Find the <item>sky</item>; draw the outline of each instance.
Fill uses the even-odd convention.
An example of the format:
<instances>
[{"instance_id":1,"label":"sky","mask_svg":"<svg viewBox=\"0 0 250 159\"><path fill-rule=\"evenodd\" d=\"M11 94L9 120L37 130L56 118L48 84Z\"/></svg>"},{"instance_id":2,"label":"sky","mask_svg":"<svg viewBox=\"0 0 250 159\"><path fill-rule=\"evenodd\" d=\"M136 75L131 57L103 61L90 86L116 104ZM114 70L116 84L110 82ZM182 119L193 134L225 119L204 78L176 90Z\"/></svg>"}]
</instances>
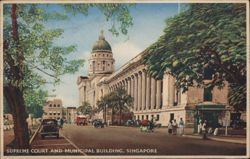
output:
<instances>
[{"instance_id":1,"label":"sky","mask_svg":"<svg viewBox=\"0 0 250 159\"><path fill-rule=\"evenodd\" d=\"M104 15L101 12L94 8L89 10L88 16L81 15L71 16L67 21L54 21L45 25L49 28L61 28L65 30L61 38L56 40L57 44L62 46L73 45L77 45L77 50L67 58L72 59L84 59L85 61L84 67L74 74L68 74L62 76L60 85L55 87L51 86L48 87L49 95L56 95L56 98L61 98L63 102L63 107L74 106L79 107L79 96L76 82L78 76L88 76L88 60L90 56L93 45L98 39L101 30L103 30L105 38L109 43L111 45L115 62L115 70L117 70L124 64L151 45L152 43L156 42L159 37L163 35L163 31L166 26L166 19L173 16L178 13L178 4L173 3L157 4L143 4L137 4L129 9L133 19L133 26L128 29L128 34L124 35L120 34L118 37L113 35L107 30L111 27L111 22L106 22ZM51 11L62 11L57 5L53 5L48 8Z\"/></svg>"}]
</instances>

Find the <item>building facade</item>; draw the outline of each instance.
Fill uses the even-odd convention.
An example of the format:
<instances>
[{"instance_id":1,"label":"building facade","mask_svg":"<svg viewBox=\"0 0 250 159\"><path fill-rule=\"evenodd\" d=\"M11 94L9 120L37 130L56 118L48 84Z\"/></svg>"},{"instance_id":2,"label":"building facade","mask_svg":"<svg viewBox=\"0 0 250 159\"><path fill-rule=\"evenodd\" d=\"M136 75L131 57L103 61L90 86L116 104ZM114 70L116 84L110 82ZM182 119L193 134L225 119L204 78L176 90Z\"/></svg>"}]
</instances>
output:
<instances>
[{"instance_id":1,"label":"building facade","mask_svg":"<svg viewBox=\"0 0 250 159\"><path fill-rule=\"evenodd\" d=\"M65 120L68 123L74 123L76 118L76 111L77 113L76 107L70 107L64 108L62 105L62 100L60 99L54 99L46 102L45 106L43 108L44 112L43 117L43 119L55 119L57 120L61 118Z\"/></svg>"},{"instance_id":2,"label":"building facade","mask_svg":"<svg viewBox=\"0 0 250 159\"><path fill-rule=\"evenodd\" d=\"M91 106L96 107L96 102L103 96L113 91L119 87L123 87L134 99L132 111L134 115L134 119L138 119L140 120L147 119L151 120L153 118L160 122L163 126L167 126L169 121L175 119L179 121L182 117L187 127L196 127L198 121L202 118L207 120L212 123L219 123L230 118L229 108L227 99L228 89L227 85L221 89L215 87L212 89L207 89L195 87L190 87L185 93L175 87L175 78L166 72L163 78L159 80L154 79L147 71L148 69L142 62L143 53L141 53L126 63L118 70L114 72L114 62L112 50L109 43L105 39L102 32L99 39L93 47L89 63L89 76L82 76L78 77L77 82L79 93L79 105L85 101L89 102Z\"/></svg>"}]
</instances>

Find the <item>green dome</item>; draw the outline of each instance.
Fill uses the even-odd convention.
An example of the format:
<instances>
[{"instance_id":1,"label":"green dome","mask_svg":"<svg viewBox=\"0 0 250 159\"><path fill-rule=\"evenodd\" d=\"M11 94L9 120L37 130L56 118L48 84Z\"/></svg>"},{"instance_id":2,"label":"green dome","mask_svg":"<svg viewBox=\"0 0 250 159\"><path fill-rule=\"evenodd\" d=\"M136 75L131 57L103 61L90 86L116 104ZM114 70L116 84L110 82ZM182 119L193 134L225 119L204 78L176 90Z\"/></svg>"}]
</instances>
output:
<instances>
[{"instance_id":1,"label":"green dome","mask_svg":"<svg viewBox=\"0 0 250 159\"><path fill-rule=\"evenodd\" d=\"M93 47L92 50L92 52L103 52L112 53L112 50L110 45L105 39L104 34L103 36L103 32L102 30L100 37L99 35L99 40L97 41L96 42Z\"/></svg>"}]
</instances>

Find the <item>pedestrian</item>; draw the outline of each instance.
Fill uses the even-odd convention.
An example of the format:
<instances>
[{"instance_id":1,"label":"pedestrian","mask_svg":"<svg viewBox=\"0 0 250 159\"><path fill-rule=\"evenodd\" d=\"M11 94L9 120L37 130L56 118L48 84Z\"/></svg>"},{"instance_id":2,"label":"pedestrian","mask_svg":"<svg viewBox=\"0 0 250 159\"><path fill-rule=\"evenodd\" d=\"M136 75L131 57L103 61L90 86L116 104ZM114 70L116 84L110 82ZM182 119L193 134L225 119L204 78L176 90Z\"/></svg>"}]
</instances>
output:
<instances>
[{"instance_id":1,"label":"pedestrian","mask_svg":"<svg viewBox=\"0 0 250 159\"><path fill-rule=\"evenodd\" d=\"M184 122L182 118L180 118L179 125L179 134L182 136L184 133Z\"/></svg>"},{"instance_id":2,"label":"pedestrian","mask_svg":"<svg viewBox=\"0 0 250 159\"><path fill-rule=\"evenodd\" d=\"M199 119L198 128L198 134L201 134L202 132L202 121L203 120Z\"/></svg>"},{"instance_id":3,"label":"pedestrian","mask_svg":"<svg viewBox=\"0 0 250 159\"><path fill-rule=\"evenodd\" d=\"M60 119L60 127L62 130L64 122L64 121L61 117Z\"/></svg>"},{"instance_id":4,"label":"pedestrian","mask_svg":"<svg viewBox=\"0 0 250 159\"><path fill-rule=\"evenodd\" d=\"M202 125L202 136L203 134L202 139L207 139L207 129L206 131L207 125L207 121L205 120Z\"/></svg>"},{"instance_id":5,"label":"pedestrian","mask_svg":"<svg viewBox=\"0 0 250 159\"><path fill-rule=\"evenodd\" d=\"M168 124L168 134L172 134L172 121L170 120Z\"/></svg>"},{"instance_id":6,"label":"pedestrian","mask_svg":"<svg viewBox=\"0 0 250 159\"><path fill-rule=\"evenodd\" d=\"M153 117L149 122L149 129L152 133L153 132L154 126L154 122Z\"/></svg>"},{"instance_id":7,"label":"pedestrian","mask_svg":"<svg viewBox=\"0 0 250 159\"><path fill-rule=\"evenodd\" d=\"M175 135L177 134L177 126L178 128L176 120L174 119L172 123L172 134Z\"/></svg>"}]
</instances>

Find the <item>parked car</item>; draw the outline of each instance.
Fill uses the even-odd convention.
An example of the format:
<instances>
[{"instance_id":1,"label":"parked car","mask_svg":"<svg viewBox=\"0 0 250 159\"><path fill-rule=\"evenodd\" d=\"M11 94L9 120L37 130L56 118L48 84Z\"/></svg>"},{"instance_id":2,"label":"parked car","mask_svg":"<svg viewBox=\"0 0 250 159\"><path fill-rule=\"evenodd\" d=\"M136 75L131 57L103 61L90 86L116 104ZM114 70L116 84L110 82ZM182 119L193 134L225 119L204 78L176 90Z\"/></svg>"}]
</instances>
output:
<instances>
[{"instance_id":1,"label":"parked car","mask_svg":"<svg viewBox=\"0 0 250 159\"><path fill-rule=\"evenodd\" d=\"M134 120L129 120L131 119L127 120L127 123L126 121L125 126L135 126L135 124L136 124Z\"/></svg>"},{"instance_id":2,"label":"parked car","mask_svg":"<svg viewBox=\"0 0 250 159\"><path fill-rule=\"evenodd\" d=\"M93 124L95 128L104 128L105 123L103 121L99 119L95 119L92 124Z\"/></svg>"},{"instance_id":3,"label":"parked car","mask_svg":"<svg viewBox=\"0 0 250 159\"><path fill-rule=\"evenodd\" d=\"M42 124L41 133L40 133L43 140L46 136L54 136L58 138L59 138L59 126L57 120L53 119L44 119L42 122Z\"/></svg>"}]
</instances>

